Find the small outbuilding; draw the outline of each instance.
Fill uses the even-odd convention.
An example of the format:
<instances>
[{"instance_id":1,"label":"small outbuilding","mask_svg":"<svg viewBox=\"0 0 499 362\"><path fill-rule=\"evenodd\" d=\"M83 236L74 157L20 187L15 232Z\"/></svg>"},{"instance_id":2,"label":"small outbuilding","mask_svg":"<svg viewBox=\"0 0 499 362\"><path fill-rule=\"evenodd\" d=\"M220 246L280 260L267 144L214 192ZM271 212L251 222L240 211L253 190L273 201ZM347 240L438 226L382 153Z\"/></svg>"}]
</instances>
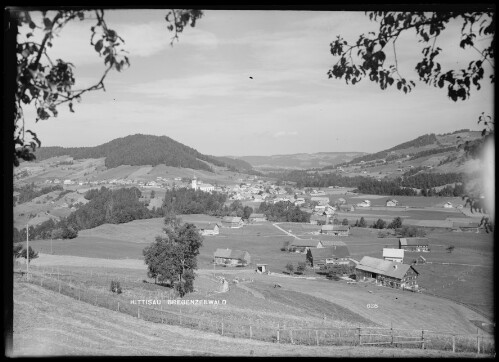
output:
<instances>
[{"instance_id":1,"label":"small outbuilding","mask_svg":"<svg viewBox=\"0 0 499 362\"><path fill-rule=\"evenodd\" d=\"M227 249L218 248L214 254L214 262L216 265L233 266L247 266L251 261L250 254L246 251Z\"/></svg>"},{"instance_id":2,"label":"small outbuilding","mask_svg":"<svg viewBox=\"0 0 499 362\"><path fill-rule=\"evenodd\" d=\"M350 254L348 248L345 246L333 246L335 247L322 248L318 248L308 249L306 258L309 264L315 269L328 265L332 264L337 265L348 265L350 262L349 258Z\"/></svg>"},{"instance_id":3,"label":"small outbuilding","mask_svg":"<svg viewBox=\"0 0 499 362\"><path fill-rule=\"evenodd\" d=\"M428 240L427 238L420 238L414 237L412 238L400 238L399 241L399 249L403 249L408 252L430 252Z\"/></svg>"},{"instance_id":4,"label":"small outbuilding","mask_svg":"<svg viewBox=\"0 0 499 362\"><path fill-rule=\"evenodd\" d=\"M323 225L321 228L320 232L321 234L325 234L337 236L347 236L349 235L350 227L347 225L337 225L332 224L328 225Z\"/></svg>"},{"instance_id":5,"label":"small outbuilding","mask_svg":"<svg viewBox=\"0 0 499 362\"><path fill-rule=\"evenodd\" d=\"M222 219L222 226L228 228L238 228L242 227L244 223L243 222L241 218L242 217L237 217L227 216Z\"/></svg>"},{"instance_id":6,"label":"small outbuilding","mask_svg":"<svg viewBox=\"0 0 499 362\"><path fill-rule=\"evenodd\" d=\"M386 260L395 262L402 263L404 258L404 249L387 248L383 248L383 259Z\"/></svg>"}]
</instances>

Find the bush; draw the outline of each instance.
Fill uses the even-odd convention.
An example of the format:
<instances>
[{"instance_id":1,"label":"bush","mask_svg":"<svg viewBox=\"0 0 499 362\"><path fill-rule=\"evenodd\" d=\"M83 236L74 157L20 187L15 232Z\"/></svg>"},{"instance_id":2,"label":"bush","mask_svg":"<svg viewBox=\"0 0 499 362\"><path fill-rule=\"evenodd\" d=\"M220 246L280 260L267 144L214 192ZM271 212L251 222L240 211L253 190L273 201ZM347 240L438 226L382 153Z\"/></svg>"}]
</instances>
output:
<instances>
[{"instance_id":1,"label":"bush","mask_svg":"<svg viewBox=\"0 0 499 362\"><path fill-rule=\"evenodd\" d=\"M114 293L120 294L122 293L122 289L119 282L117 281L111 281L110 291Z\"/></svg>"}]
</instances>

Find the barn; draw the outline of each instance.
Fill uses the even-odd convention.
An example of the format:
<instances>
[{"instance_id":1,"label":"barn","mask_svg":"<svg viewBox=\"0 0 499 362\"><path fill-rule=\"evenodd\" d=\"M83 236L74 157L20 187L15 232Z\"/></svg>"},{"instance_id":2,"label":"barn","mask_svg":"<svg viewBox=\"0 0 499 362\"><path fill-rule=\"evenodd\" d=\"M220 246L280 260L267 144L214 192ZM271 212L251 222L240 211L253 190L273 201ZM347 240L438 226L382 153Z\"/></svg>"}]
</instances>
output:
<instances>
[{"instance_id":1,"label":"barn","mask_svg":"<svg viewBox=\"0 0 499 362\"><path fill-rule=\"evenodd\" d=\"M365 256L364 256L356 266L356 276L358 281L374 281L377 285L393 287L391 288L418 290L417 278L419 274L414 268L413 266L396 262Z\"/></svg>"},{"instance_id":2,"label":"barn","mask_svg":"<svg viewBox=\"0 0 499 362\"><path fill-rule=\"evenodd\" d=\"M218 248L214 254L214 262L216 265L233 266L244 266L248 265L251 261L250 254L246 251L227 249Z\"/></svg>"},{"instance_id":3,"label":"barn","mask_svg":"<svg viewBox=\"0 0 499 362\"><path fill-rule=\"evenodd\" d=\"M335 240L319 240L319 241L316 247L319 248L325 248L337 246L346 246L346 245L343 241Z\"/></svg>"},{"instance_id":4,"label":"barn","mask_svg":"<svg viewBox=\"0 0 499 362\"><path fill-rule=\"evenodd\" d=\"M412 252L416 251L417 252L426 252L430 251L429 247L428 240L427 238L420 238L414 237L412 238L400 238L399 241L399 249L404 249L405 251Z\"/></svg>"},{"instance_id":5,"label":"barn","mask_svg":"<svg viewBox=\"0 0 499 362\"><path fill-rule=\"evenodd\" d=\"M318 243L317 240L310 239L306 240L298 239L296 239L290 243L289 249L298 253L303 253L307 252L310 248L316 248Z\"/></svg>"},{"instance_id":6,"label":"barn","mask_svg":"<svg viewBox=\"0 0 499 362\"><path fill-rule=\"evenodd\" d=\"M253 213L252 215L251 213L250 219L249 217L250 222L254 223L259 222L265 222L267 219L265 214L259 214Z\"/></svg>"},{"instance_id":7,"label":"barn","mask_svg":"<svg viewBox=\"0 0 499 362\"><path fill-rule=\"evenodd\" d=\"M337 236L347 236L349 235L350 227L347 225L337 225L331 224L329 225L323 225L320 232L321 234L325 234Z\"/></svg>"},{"instance_id":8,"label":"barn","mask_svg":"<svg viewBox=\"0 0 499 362\"><path fill-rule=\"evenodd\" d=\"M211 223L205 222L207 223L199 222L195 222L194 224L198 230L199 230L201 235L205 236L218 235L219 233L219 225L216 223Z\"/></svg>"},{"instance_id":9,"label":"barn","mask_svg":"<svg viewBox=\"0 0 499 362\"><path fill-rule=\"evenodd\" d=\"M385 260L402 263L404 258L404 249L387 248L383 248L383 259Z\"/></svg>"},{"instance_id":10,"label":"barn","mask_svg":"<svg viewBox=\"0 0 499 362\"><path fill-rule=\"evenodd\" d=\"M243 222L241 218L242 217L237 217L227 216L222 219L222 226L228 228L239 228L243 226Z\"/></svg>"},{"instance_id":11,"label":"barn","mask_svg":"<svg viewBox=\"0 0 499 362\"><path fill-rule=\"evenodd\" d=\"M307 254L306 258L309 264L315 269L328 265L348 265L350 262L349 258L350 254L347 246L338 245L340 246L336 246L324 248L312 248L307 250Z\"/></svg>"}]
</instances>

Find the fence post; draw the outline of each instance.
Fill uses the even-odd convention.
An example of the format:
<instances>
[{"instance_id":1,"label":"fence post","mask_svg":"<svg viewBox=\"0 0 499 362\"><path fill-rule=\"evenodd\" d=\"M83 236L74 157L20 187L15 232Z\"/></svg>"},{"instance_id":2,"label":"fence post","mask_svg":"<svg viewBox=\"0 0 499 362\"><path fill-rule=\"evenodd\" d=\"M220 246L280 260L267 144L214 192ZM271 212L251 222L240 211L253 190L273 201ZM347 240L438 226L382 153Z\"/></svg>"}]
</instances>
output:
<instances>
[{"instance_id":1,"label":"fence post","mask_svg":"<svg viewBox=\"0 0 499 362\"><path fill-rule=\"evenodd\" d=\"M357 345L361 346L361 329L359 325L358 330L358 342L359 344Z\"/></svg>"},{"instance_id":2,"label":"fence post","mask_svg":"<svg viewBox=\"0 0 499 362\"><path fill-rule=\"evenodd\" d=\"M392 326L390 330L391 336L391 345L393 346L394 339L393 332L393 328Z\"/></svg>"},{"instance_id":3,"label":"fence post","mask_svg":"<svg viewBox=\"0 0 499 362\"><path fill-rule=\"evenodd\" d=\"M425 343L424 334L424 330L422 330L422 349L425 349Z\"/></svg>"},{"instance_id":4,"label":"fence post","mask_svg":"<svg viewBox=\"0 0 499 362\"><path fill-rule=\"evenodd\" d=\"M179 324L182 325L182 310L180 307L180 309Z\"/></svg>"},{"instance_id":5,"label":"fence post","mask_svg":"<svg viewBox=\"0 0 499 362\"><path fill-rule=\"evenodd\" d=\"M316 337L316 343L318 347L319 345L318 330L315 331Z\"/></svg>"},{"instance_id":6,"label":"fence post","mask_svg":"<svg viewBox=\"0 0 499 362\"><path fill-rule=\"evenodd\" d=\"M59 281L58 292L61 293L61 283L59 279Z\"/></svg>"},{"instance_id":7,"label":"fence post","mask_svg":"<svg viewBox=\"0 0 499 362\"><path fill-rule=\"evenodd\" d=\"M120 304L118 300L117 310L119 313L119 310Z\"/></svg>"},{"instance_id":8,"label":"fence post","mask_svg":"<svg viewBox=\"0 0 499 362\"><path fill-rule=\"evenodd\" d=\"M224 325L223 320L222 318L221 327L221 334L223 337L224 331Z\"/></svg>"},{"instance_id":9,"label":"fence post","mask_svg":"<svg viewBox=\"0 0 499 362\"><path fill-rule=\"evenodd\" d=\"M291 344L294 344L292 332L292 329L289 329L290 334Z\"/></svg>"},{"instance_id":10,"label":"fence post","mask_svg":"<svg viewBox=\"0 0 499 362\"><path fill-rule=\"evenodd\" d=\"M480 352L480 346L479 331L477 327L477 354L481 353Z\"/></svg>"},{"instance_id":11,"label":"fence post","mask_svg":"<svg viewBox=\"0 0 499 362\"><path fill-rule=\"evenodd\" d=\"M250 339L252 339L252 325L249 326Z\"/></svg>"},{"instance_id":12,"label":"fence post","mask_svg":"<svg viewBox=\"0 0 499 362\"><path fill-rule=\"evenodd\" d=\"M140 319L140 307L138 304L137 314L137 318Z\"/></svg>"},{"instance_id":13,"label":"fence post","mask_svg":"<svg viewBox=\"0 0 499 362\"><path fill-rule=\"evenodd\" d=\"M455 335L453 335L452 338L452 350L455 354Z\"/></svg>"},{"instance_id":14,"label":"fence post","mask_svg":"<svg viewBox=\"0 0 499 362\"><path fill-rule=\"evenodd\" d=\"M277 343L280 343L280 326L278 322L277 333Z\"/></svg>"}]
</instances>

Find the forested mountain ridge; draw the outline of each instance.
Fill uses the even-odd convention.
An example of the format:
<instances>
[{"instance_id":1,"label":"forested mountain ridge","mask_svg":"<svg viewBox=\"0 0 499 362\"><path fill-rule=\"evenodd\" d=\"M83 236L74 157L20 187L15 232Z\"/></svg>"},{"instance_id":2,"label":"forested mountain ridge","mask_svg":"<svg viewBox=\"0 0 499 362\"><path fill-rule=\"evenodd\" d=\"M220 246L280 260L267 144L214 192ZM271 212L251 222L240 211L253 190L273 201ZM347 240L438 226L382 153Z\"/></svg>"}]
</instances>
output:
<instances>
[{"instance_id":1,"label":"forested mountain ridge","mask_svg":"<svg viewBox=\"0 0 499 362\"><path fill-rule=\"evenodd\" d=\"M192 148L174 140L166 136L156 136L150 135L137 134L119 138L98 146L92 147L72 147L68 148L58 147L42 147L36 150L36 158L41 161L48 158L66 155L78 159L98 158L105 157L105 167L112 168L122 165L139 166L146 165L150 165L154 166L162 164L168 166L213 171L211 167L206 163L221 167L235 167L235 163L230 160L225 160L212 156L205 155Z\"/></svg>"}]
</instances>

